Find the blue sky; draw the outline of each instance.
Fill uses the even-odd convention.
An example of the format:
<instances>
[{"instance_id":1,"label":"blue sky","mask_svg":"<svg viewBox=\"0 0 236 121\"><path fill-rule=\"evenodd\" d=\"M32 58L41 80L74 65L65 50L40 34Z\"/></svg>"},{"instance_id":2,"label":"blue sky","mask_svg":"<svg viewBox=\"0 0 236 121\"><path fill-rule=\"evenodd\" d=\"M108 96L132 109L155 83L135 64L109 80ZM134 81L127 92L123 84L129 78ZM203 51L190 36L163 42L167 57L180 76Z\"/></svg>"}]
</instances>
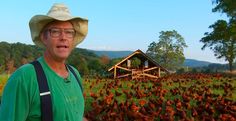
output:
<instances>
[{"instance_id":1,"label":"blue sky","mask_svg":"<svg viewBox=\"0 0 236 121\"><path fill-rule=\"evenodd\" d=\"M227 63L223 60L217 60L211 50L207 49L203 51L201 48L204 45L198 41L203 37L205 32L210 32L211 30L207 28L218 20L221 19L226 19L225 15L220 13L212 13L212 8L216 5L213 5L211 0L143 0L69 0L27 0L2 0L0 3L1 20L0 25L1 26L0 33L0 41L6 41L10 43L20 42L27 44L33 44L30 35L28 23L32 16L39 14L46 14L53 4L54 3L65 3L69 8L71 12L74 16L80 16L89 20L89 32L86 39L79 45L76 47L98 50L129 50L133 51L140 49L145 52L147 49L149 44L154 41L158 42L160 31L176 30L179 34L183 36L188 47L184 51L185 57L187 58L219 63Z\"/></svg>"}]
</instances>

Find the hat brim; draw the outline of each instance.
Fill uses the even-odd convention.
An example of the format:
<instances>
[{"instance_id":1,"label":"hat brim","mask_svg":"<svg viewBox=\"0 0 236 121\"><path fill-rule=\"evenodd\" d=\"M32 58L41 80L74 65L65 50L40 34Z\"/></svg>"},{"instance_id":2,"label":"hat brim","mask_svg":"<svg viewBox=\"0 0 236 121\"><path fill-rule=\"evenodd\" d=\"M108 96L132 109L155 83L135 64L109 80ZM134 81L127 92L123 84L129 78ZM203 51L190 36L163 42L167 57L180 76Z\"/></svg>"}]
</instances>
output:
<instances>
[{"instance_id":1,"label":"hat brim","mask_svg":"<svg viewBox=\"0 0 236 121\"><path fill-rule=\"evenodd\" d=\"M88 31L88 21L89 20L78 17L60 18L54 18L49 16L43 15L37 15L33 17L32 17L29 23L30 30L31 32L31 36L34 43L38 46L42 48L46 47L45 46L42 42L40 38L40 34L43 28L49 23L53 21L70 21L72 24L76 32L76 34L74 40L74 46L75 46L82 42L86 36Z\"/></svg>"}]
</instances>

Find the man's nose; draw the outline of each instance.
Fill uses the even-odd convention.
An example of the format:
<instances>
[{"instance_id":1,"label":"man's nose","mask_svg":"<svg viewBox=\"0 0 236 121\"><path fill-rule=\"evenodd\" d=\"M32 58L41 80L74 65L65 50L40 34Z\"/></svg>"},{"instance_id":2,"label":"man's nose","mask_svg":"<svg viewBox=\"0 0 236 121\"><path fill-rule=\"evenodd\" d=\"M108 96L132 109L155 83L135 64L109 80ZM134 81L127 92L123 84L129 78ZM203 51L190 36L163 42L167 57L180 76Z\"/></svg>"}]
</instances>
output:
<instances>
[{"instance_id":1,"label":"man's nose","mask_svg":"<svg viewBox=\"0 0 236 121\"><path fill-rule=\"evenodd\" d=\"M66 35L64 31L62 31L60 37L61 39L65 39L66 37Z\"/></svg>"}]
</instances>

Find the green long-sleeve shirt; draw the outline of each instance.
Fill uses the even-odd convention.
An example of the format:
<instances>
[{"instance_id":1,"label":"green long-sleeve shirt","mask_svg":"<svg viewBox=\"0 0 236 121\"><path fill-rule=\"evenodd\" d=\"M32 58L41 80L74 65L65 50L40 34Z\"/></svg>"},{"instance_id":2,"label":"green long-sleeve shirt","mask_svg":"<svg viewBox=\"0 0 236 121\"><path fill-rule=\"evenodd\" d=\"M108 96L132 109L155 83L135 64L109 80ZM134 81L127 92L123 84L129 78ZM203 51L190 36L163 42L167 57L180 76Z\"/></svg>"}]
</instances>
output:
<instances>
[{"instance_id":1,"label":"green long-sleeve shirt","mask_svg":"<svg viewBox=\"0 0 236 121\"><path fill-rule=\"evenodd\" d=\"M36 74L33 65L27 64L21 67L15 71L9 79L4 89L0 109L0 121L41 121L41 117L40 100L39 91ZM37 59L41 64L45 73L51 93L53 112L53 117L54 121L78 121L82 120L83 116L84 108L84 99L79 85L77 81L72 72L69 72L69 76L66 80L55 73L46 63L43 57ZM81 81L79 73L76 69L73 68L77 74Z\"/></svg>"}]
</instances>

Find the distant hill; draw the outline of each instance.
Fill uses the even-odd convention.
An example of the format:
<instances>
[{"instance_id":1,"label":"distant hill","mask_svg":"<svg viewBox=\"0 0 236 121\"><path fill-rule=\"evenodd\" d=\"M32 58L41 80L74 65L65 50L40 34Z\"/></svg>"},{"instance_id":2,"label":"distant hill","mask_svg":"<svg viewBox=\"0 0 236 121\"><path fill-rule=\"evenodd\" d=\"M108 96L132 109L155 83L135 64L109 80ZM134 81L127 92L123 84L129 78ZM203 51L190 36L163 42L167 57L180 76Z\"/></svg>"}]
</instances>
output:
<instances>
[{"instance_id":1,"label":"distant hill","mask_svg":"<svg viewBox=\"0 0 236 121\"><path fill-rule=\"evenodd\" d=\"M125 57L132 53L134 51L102 51L92 50L88 50L93 52L97 55L100 56L105 55L112 59L116 58L120 58ZM205 61L203 61L192 59L186 59L183 65L185 66L192 67L199 67L208 66L209 64L213 64L213 63Z\"/></svg>"},{"instance_id":2,"label":"distant hill","mask_svg":"<svg viewBox=\"0 0 236 121\"><path fill-rule=\"evenodd\" d=\"M97 55L100 56L105 55L112 59L116 58L120 58L125 57L134 52L132 51L102 51L92 50L88 50L93 52Z\"/></svg>"},{"instance_id":3,"label":"distant hill","mask_svg":"<svg viewBox=\"0 0 236 121\"><path fill-rule=\"evenodd\" d=\"M213 64L213 63L205 61L203 61L192 59L185 59L185 61L183 65L185 66L192 67L199 67L208 66L209 64Z\"/></svg>"}]
</instances>

